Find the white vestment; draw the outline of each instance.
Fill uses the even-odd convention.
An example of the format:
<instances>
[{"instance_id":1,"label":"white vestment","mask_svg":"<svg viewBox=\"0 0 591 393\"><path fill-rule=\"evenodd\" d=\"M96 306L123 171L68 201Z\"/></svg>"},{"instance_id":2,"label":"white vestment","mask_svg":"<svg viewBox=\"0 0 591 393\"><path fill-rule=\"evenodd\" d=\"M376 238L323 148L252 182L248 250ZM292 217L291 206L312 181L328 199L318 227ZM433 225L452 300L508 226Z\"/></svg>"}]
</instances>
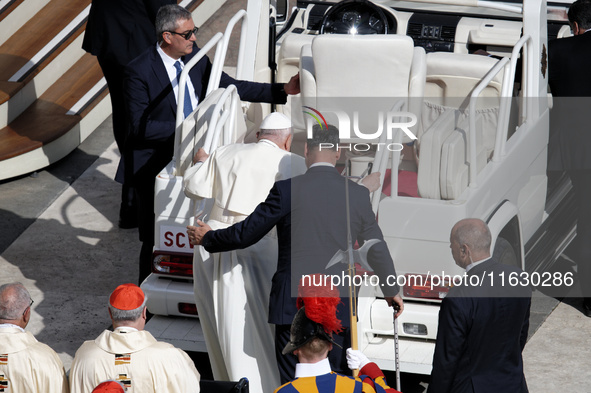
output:
<instances>
[{"instance_id":1,"label":"white vestment","mask_svg":"<svg viewBox=\"0 0 591 393\"><path fill-rule=\"evenodd\" d=\"M45 344L38 342L30 332L22 332L18 327L0 328L0 392L11 393L67 393L69 389L65 371L62 363L55 351Z\"/></svg>"},{"instance_id":2,"label":"white vestment","mask_svg":"<svg viewBox=\"0 0 591 393\"><path fill-rule=\"evenodd\" d=\"M236 381L243 377L248 377L252 392L272 392L280 383L274 349L274 327L268 323L268 307L272 277L276 270L278 247L274 229L256 244L246 249L209 255L202 247L194 247L194 288L197 306L215 379ZM189 168L184 175L185 193L191 198L214 198L214 204L207 223L215 230L227 227L246 218L267 196L275 181L282 180L304 173L306 169L304 159L279 148L273 143L264 139L255 144L233 144L218 148L202 165Z\"/></svg>"},{"instance_id":3,"label":"white vestment","mask_svg":"<svg viewBox=\"0 0 591 393\"><path fill-rule=\"evenodd\" d=\"M84 342L75 355L69 376L70 382L70 391L76 393L90 393L97 385L106 380L116 380L122 383L126 388L126 393L199 393L199 374L193 362L185 352L167 343L157 341L149 332L121 327L112 332L105 330L97 339Z\"/></svg>"}]
</instances>

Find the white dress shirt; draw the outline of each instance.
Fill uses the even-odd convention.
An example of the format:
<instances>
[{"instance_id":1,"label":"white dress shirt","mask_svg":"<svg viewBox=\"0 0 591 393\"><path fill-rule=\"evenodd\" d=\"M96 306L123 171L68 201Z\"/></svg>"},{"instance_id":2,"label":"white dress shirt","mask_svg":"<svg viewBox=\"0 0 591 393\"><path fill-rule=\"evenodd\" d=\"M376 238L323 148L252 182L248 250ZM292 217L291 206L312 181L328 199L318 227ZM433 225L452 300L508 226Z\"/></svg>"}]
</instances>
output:
<instances>
[{"instance_id":1,"label":"white dress shirt","mask_svg":"<svg viewBox=\"0 0 591 393\"><path fill-rule=\"evenodd\" d=\"M466 267L466 272L468 272L473 268L478 265L490 259L492 257L488 257L482 260L473 262Z\"/></svg>"},{"instance_id":2,"label":"white dress shirt","mask_svg":"<svg viewBox=\"0 0 591 393\"><path fill-rule=\"evenodd\" d=\"M316 363L296 363L295 378L309 377L313 377L330 373L332 372L328 358L326 358Z\"/></svg>"},{"instance_id":3,"label":"white dress shirt","mask_svg":"<svg viewBox=\"0 0 591 393\"><path fill-rule=\"evenodd\" d=\"M336 166L331 163L325 162L318 162L311 164L309 168L317 167L321 166L330 167L334 167Z\"/></svg>"},{"instance_id":4,"label":"white dress shirt","mask_svg":"<svg viewBox=\"0 0 591 393\"><path fill-rule=\"evenodd\" d=\"M14 329L15 328L19 330L23 333L25 333L25 329L21 328L20 326L8 323L4 324L0 324L0 329L5 328L10 328Z\"/></svg>"},{"instance_id":5,"label":"white dress shirt","mask_svg":"<svg viewBox=\"0 0 591 393\"><path fill-rule=\"evenodd\" d=\"M181 65L181 69L184 69L184 62L180 59L174 59L169 56L161 49L160 45L157 44L157 51L160 56L162 60L168 75L170 81L171 81L176 101L178 105L178 89L177 70L174 65L178 60ZM187 79L187 84L192 105L192 109L195 109L198 103L198 97L196 96L194 87L190 78Z\"/></svg>"}]
</instances>

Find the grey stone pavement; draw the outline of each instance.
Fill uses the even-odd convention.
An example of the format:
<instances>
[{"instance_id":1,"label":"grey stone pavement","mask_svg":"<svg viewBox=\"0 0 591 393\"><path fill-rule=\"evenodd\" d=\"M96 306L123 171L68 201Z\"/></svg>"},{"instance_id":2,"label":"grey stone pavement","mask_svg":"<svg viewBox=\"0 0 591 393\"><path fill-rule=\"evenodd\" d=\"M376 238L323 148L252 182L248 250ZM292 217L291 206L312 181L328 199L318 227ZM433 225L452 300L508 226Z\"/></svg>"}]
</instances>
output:
<instances>
[{"instance_id":1,"label":"grey stone pavement","mask_svg":"<svg viewBox=\"0 0 591 393\"><path fill-rule=\"evenodd\" d=\"M2 250L0 257L0 284L19 281L27 287L34 301L32 318L28 328L38 340L48 344L57 352L68 370L75 352L84 340L93 339L111 325L107 310L108 295L117 285L128 282L137 282L140 245L136 229L122 230L117 227L120 185L113 180L119 157L113 139L110 118L84 142L80 148L65 159L33 176L26 176L0 185L0 215L3 223L1 232ZM86 165L87 169L78 176L77 169ZM13 231L22 233L15 239L10 238Z\"/></svg>"}]
</instances>

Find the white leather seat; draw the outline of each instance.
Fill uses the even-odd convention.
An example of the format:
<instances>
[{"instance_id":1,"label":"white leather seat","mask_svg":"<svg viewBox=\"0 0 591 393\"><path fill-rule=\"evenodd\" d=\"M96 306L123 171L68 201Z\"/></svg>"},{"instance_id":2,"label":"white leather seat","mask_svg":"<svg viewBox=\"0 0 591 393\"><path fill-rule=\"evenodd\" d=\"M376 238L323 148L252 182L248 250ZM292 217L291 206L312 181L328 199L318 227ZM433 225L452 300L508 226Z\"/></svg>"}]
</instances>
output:
<instances>
[{"instance_id":1,"label":"white leather seat","mask_svg":"<svg viewBox=\"0 0 591 393\"><path fill-rule=\"evenodd\" d=\"M419 131L418 193L421 197L436 199L456 199L468 185L467 134L469 130L468 108L471 93L481 80L495 64L497 60L486 56L436 52L427 54L427 70L424 103ZM476 119L477 172L482 169L491 155L494 148L503 72L499 72L481 93L477 102Z\"/></svg>"},{"instance_id":2,"label":"white leather seat","mask_svg":"<svg viewBox=\"0 0 591 393\"><path fill-rule=\"evenodd\" d=\"M281 42L280 50L277 55L277 71L276 80L279 82L288 82L292 76L297 74L300 69L300 54L303 46L310 45L314 37L314 35L287 33ZM296 126L293 128L303 128L304 121L300 109L296 110L292 110L294 97L298 97L294 100L299 102L299 97L295 96L288 96L286 104L282 105L277 105L276 110L285 114L292 119L292 123ZM295 150L299 153L303 155L303 143L299 143L301 151L294 145Z\"/></svg>"},{"instance_id":3,"label":"white leather seat","mask_svg":"<svg viewBox=\"0 0 591 393\"><path fill-rule=\"evenodd\" d=\"M320 35L314 38L310 45L303 46L300 59L301 94L303 104L314 108L323 113L342 109L350 103L354 109L360 111L359 121L360 130L369 133L375 132L377 128L377 117L373 115L378 111L388 112L399 99L407 101L408 97L423 97L426 67L424 48L415 48L411 38L403 35ZM420 104L411 101L406 103L404 110L415 113L419 119Z\"/></svg>"},{"instance_id":4,"label":"white leather seat","mask_svg":"<svg viewBox=\"0 0 591 393\"><path fill-rule=\"evenodd\" d=\"M421 139L421 158L418 167L418 174L417 179L418 193L422 198L441 199L440 182L433 177L439 176L441 160L441 147L446 139L454 132L456 120L455 116L456 112L450 109L441 114L427 131L422 134Z\"/></svg>"},{"instance_id":5,"label":"white leather seat","mask_svg":"<svg viewBox=\"0 0 591 393\"><path fill-rule=\"evenodd\" d=\"M448 109L459 109L464 117L466 117L471 93L488 71L496 64L498 60L487 56L467 54L461 54L442 52L433 52L426 56L427 69L426 73L425 94L424 106L422 111L421 128L420 132L426 130L441 113ZM490 116L485 123L487 127L485 134L493 136L492 144L494 145L494 135L496 131L496 122L500 99L503 72L499 72L481 93L477 105L479 113L494 112L494 116Z\"/></svg>"},{"instance_id":6,"label":"white leather seat","mask_svg":"<svg viewBox=\"0 0 591 393\"><path fill-rule=\"evenodd\" d=\"M433 52L426 55L427 64L425 94L426 97L441 97L445 98L460 97L468 97L472 91L486 73L496 64L498 60L494 58L480 55L468 54L461 54L445 52ZM499 97L502 80L502 72L494 77L492 82L484 90L480 97Z\"/></svg>"},{"instance_id":7,"label":"white leather seat","mask_svg":"<svg viewBox=\"0 0 591 393\"><path fill-rule=\"evenodd\" d=\"M424 85L425 57L423 49L419 47L415 48L411 38L404 35L319 35L313 39L310 50L306 55L312 55L314 69L303 68L307 82L312 83L309 93L324 97L408 97L410 90L416 89L414 95L422 94L422 85ZM355 83L355 88L351 89L351 83Z\"/></svg>"},{"instance_id":8,"label":"white leather seat","mask_svg":"<svg viewBox=\"0 0 591 393\"><path fill-rule=\"evenodd\" d=\"M280 49L277 56L277 80L281 81L288 80L299 71L300 65L300 55L302 47L306 45L310 45L314 37L313 35L288 33L286 34L281 43Z\"/></svg>"}]
</instances>

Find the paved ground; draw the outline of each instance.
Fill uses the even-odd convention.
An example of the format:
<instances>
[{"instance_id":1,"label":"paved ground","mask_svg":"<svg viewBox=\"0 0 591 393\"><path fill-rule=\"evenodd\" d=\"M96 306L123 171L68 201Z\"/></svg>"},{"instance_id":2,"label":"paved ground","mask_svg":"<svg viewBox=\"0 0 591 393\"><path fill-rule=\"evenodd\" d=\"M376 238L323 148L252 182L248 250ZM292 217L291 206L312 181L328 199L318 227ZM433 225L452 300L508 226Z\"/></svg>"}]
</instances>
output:
<instances>
[{"instance_id":1,"label":"paved ground","mask_svg":"<svg viewBox=\"0 0 591 393\"><path fill-rule=\"evenodd\" d=\"M106 307L109 293L118 285L127 282L137 282L137 258L140 248L136 230L121 230L117 226L120 185L112 180L118 159L109 123L102 126L75 152L64 161L36 175L1 184L0 205L3 223L11 222L2 226L2 253L0 259L0 283L20 281L28 288L35 302L29 328L40 341L47 343L57 351L68 369L76 349L87 339L92 339L110 325ZM28 224L28 228L15 239L5 231L7 227L18 233ZM80 175L77 171L82 169L91 162L90 167ZM94 153L100 149L100 157Z\"/></svg>"},{"instance_id":2,"label":"paved ground","mask_svg":"<svg viewBox=\"0 0 591 393\"><path fill-rule=\"evenodd\" d=\"M588 354L591 347L591 319L583 315L580 310L580 304L572 299L567 299L558 305L526 345L524 353L525 372L530 392L535 393L547 393L561 391L583 393L591 391L591 359Z\"/></svg>"}]
</instances>

